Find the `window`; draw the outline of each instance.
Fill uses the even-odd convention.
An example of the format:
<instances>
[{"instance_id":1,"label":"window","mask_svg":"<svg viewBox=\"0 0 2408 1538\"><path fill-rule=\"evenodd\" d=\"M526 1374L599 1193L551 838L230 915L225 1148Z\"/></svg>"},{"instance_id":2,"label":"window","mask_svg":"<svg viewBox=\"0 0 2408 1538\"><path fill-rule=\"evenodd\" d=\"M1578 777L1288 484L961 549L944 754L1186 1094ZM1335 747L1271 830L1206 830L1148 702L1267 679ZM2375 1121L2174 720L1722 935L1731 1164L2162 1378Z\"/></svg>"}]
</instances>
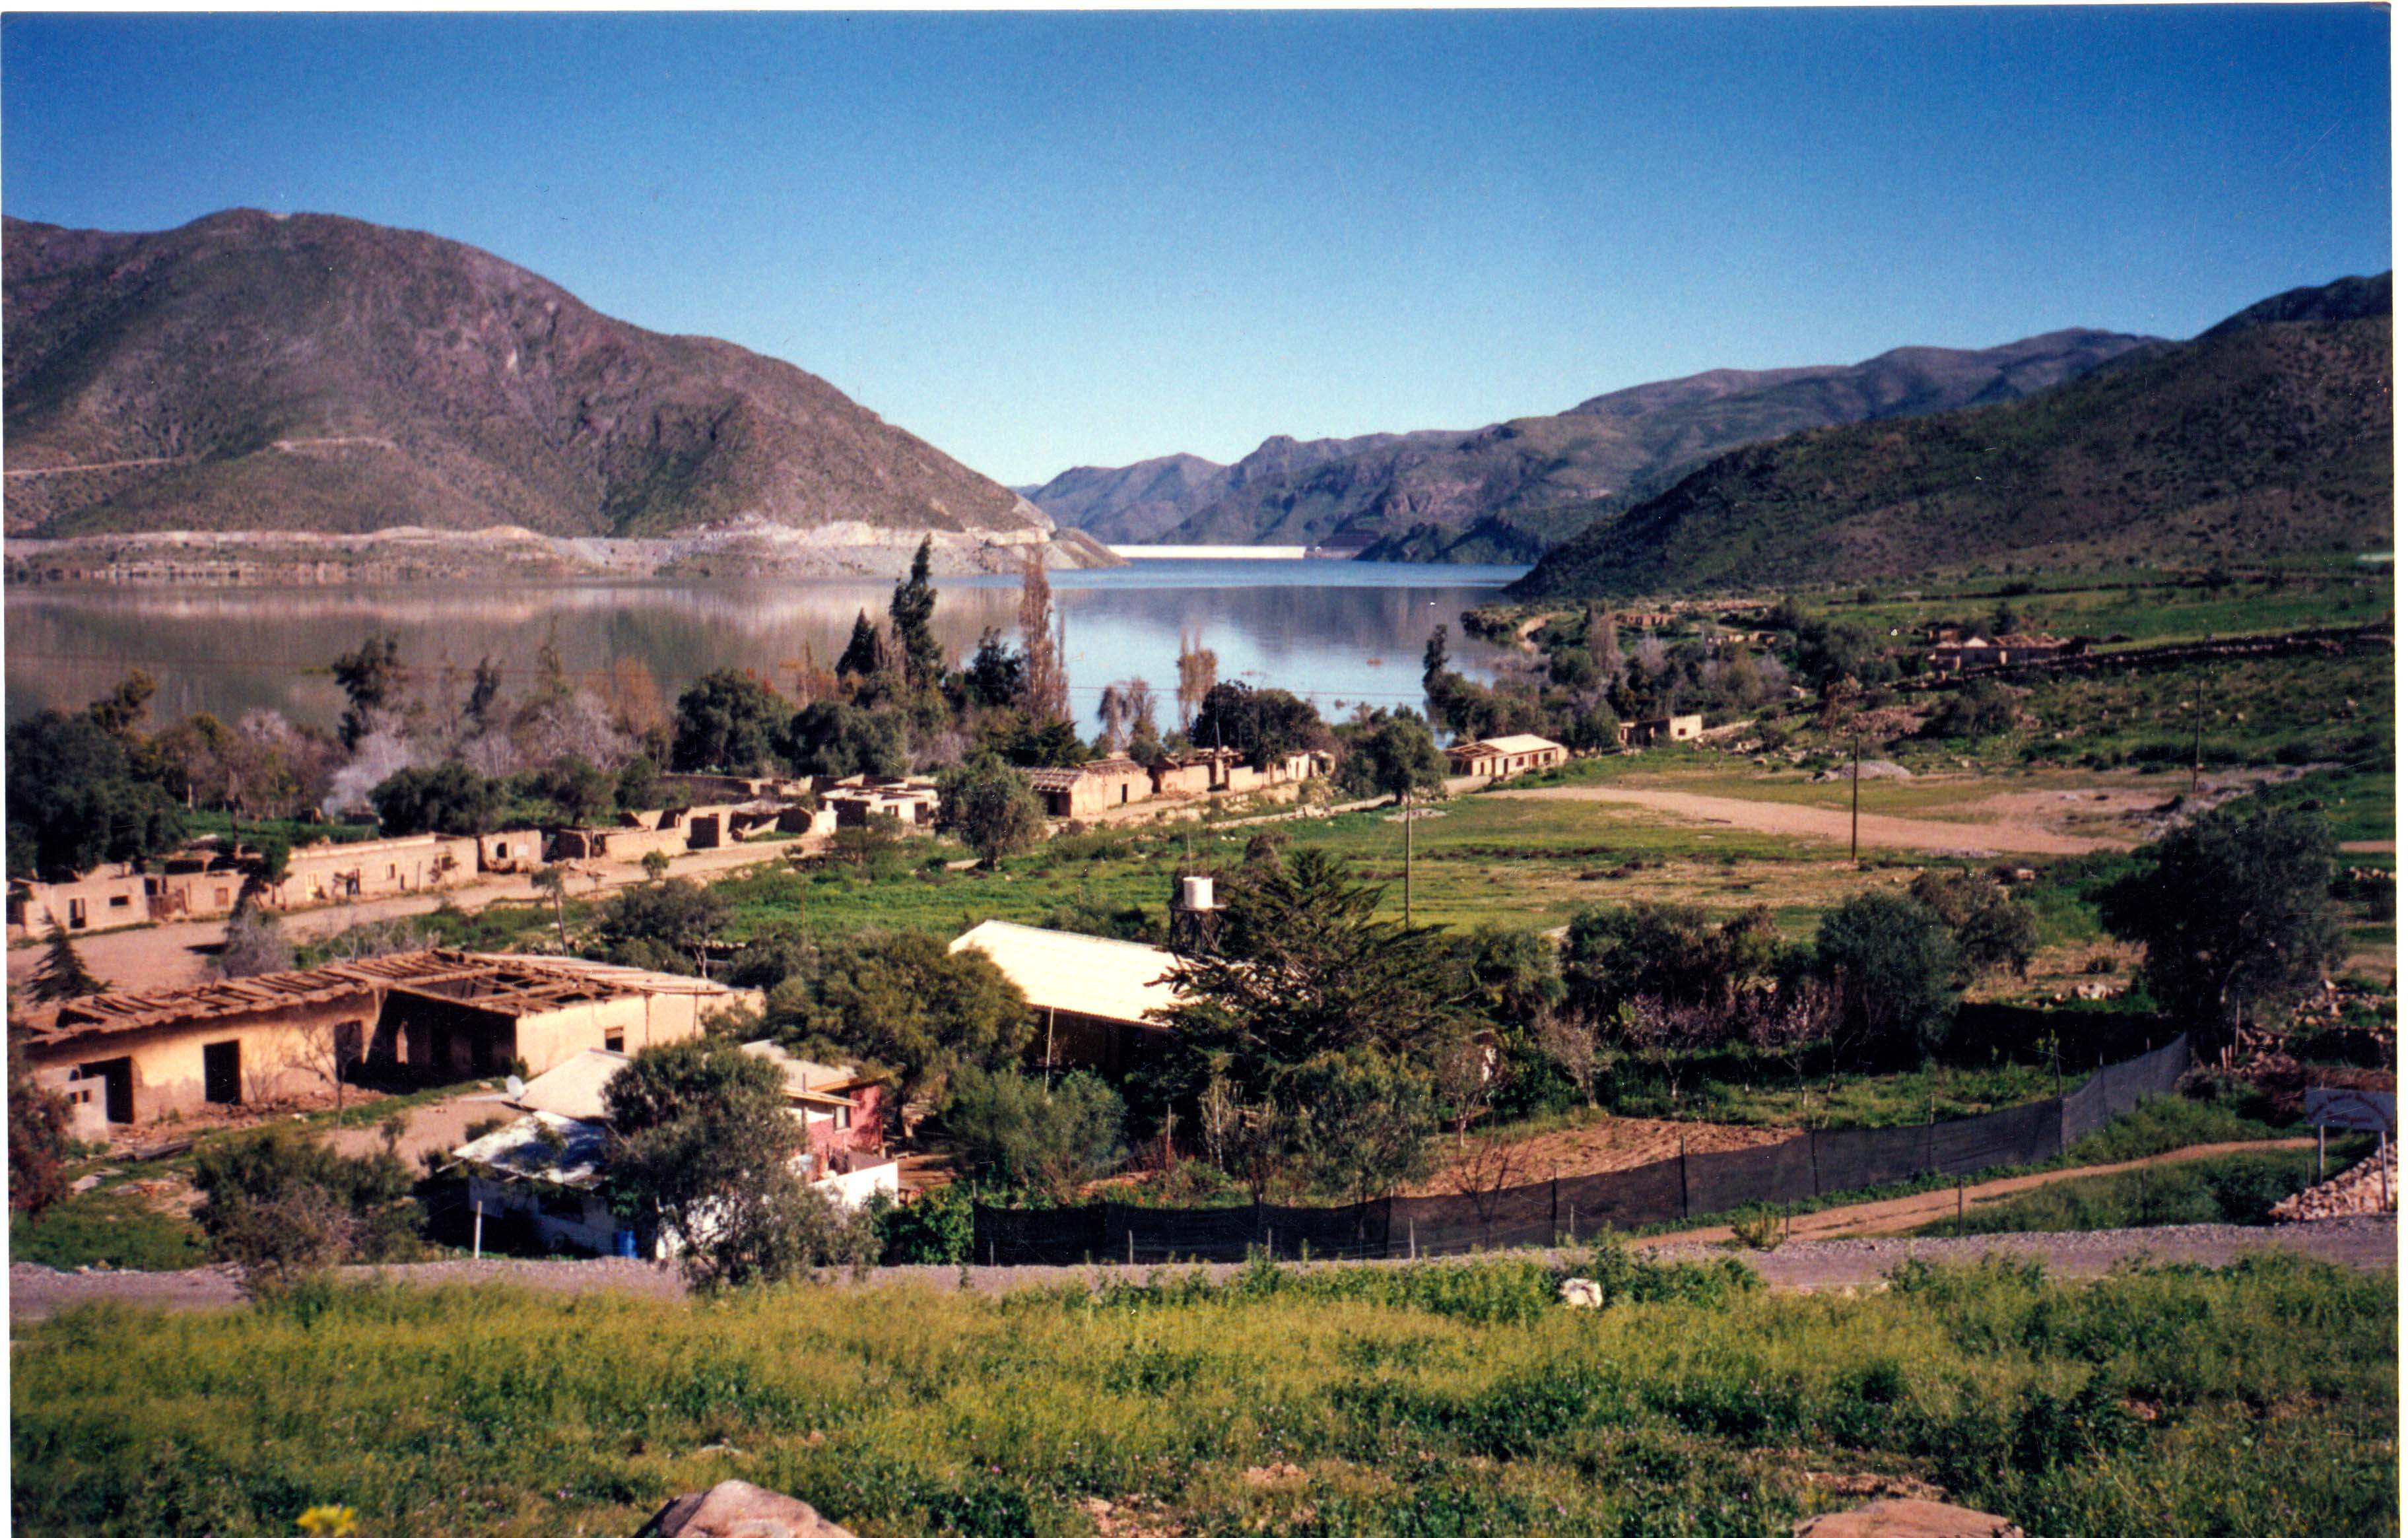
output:
<instances>
[{"instance_id":1,"label":"window","mask_svg":"<svg viewBox=\"0 0 2408 1538\"><path fill-rule=\"evenodd\" d=\"M605 1049L613 1052L624 1052L625 1038L624 1030L606 1032L604 1039Z\"/></svg>"},{"instance_id":2,"label":"window","mask_svg":"<svg viewBox=\"0 0 2408 1538\"><path fill-rule=\"evenodd\" d=\"M222 908L229 906L231 898L231 888L221 886L214 889L213 899L215 905Z\"/></svg>"},{"instance_id":3,"label":"window","mask_svg":"<svg viewBox=\"0 0 2408 1538\"><path fill-rule=\"evenodd\" d=\"M108 900L108 906L113 909L121 909L131 908L131 896L119 895L110 897Z\"/></svg>"},{"instance_id":4,"label":"window","mask_svg":"<svg viewBox=\"0 0 2408 1538\"><path fill-rule=\"evenodd\" d=\"M80 929L86 927L88 922L86 903L83 898L70 898L68 904L68 928L73 929Z\"/></svg>"},{"instance_id":5,"label":"window","mask_svg":"<svg viewBox=\"0 0 2408 1538\"><path fill-rule=\"evenodd\" d=\"M840 1131L849 1131L852 1128L852 1108L848 1106L836 1109L834 1114L836 1128Z\"/></svg>"}]
</instances>

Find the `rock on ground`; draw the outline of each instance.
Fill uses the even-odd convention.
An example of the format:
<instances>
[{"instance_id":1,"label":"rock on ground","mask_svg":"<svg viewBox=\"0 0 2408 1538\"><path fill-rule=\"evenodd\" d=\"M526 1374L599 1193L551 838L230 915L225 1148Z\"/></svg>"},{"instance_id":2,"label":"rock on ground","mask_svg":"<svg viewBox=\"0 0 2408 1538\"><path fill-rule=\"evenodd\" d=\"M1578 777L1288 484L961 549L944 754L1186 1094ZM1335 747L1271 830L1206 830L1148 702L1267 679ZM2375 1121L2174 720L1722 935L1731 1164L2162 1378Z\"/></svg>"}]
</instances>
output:
<instances>
[{"instance_id":1,"label":"rock on ground","mask_svg":"<svg viewBox=\"0 0 2408 1538\"><path fill-rule=\"evenodd\" d=\"M673 1499L638 1531L635 1538L854 1538L849 1531L823 1517L807 1502L733 1478L702 1492L694 1492Z\"/></svg>"},{"instance_id":2,"label":"rock on ground","mask_svg":"<svg viewBox=\"0 0 2408 1538\"><path fill-rule=\"evenodd\" d=\"M1890 1499L1872 1502L1847 1512L1829 1514L1799 1523L1793 1530L1796 1538L2026 1538L2021 1529L2004 1517L1935 1502L1914 1499Z\"/></svg>"},{"instance_id":3,"label":"rock on ground","mask_svg":"<svg viewBox=\"0 0 2408 1538\"><path fill-rule=\"evenodd\" d=\"M2396 1211L2399 1200L2396 1143L2386 1143L2382 1154L2363 1160L2331 1179L2302 1191L2271 1208L2270 1215L2278 1222L2297 1222Z\"/></svg>"}]
</instances>

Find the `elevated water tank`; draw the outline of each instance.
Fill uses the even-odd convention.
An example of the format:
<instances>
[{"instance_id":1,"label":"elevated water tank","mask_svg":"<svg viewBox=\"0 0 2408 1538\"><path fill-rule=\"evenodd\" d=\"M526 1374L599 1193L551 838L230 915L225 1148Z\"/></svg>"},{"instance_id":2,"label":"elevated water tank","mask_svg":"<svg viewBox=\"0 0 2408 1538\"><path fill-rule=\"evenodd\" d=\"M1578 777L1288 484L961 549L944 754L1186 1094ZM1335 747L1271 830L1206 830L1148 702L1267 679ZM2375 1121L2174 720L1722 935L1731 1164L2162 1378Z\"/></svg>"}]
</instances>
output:
<instances>
[{"instance_id":1,"label":"elevated water tank","mask_svg":"<svg viewBox=\"0 0 2408 1538\"><path fill-rule=\"evenodd\" d=\"M1213 879L1205 875L1182 877L1179 908L1188 912L1209 912L1214 908L1213 894Z\"/></svg>"}]
</instances>

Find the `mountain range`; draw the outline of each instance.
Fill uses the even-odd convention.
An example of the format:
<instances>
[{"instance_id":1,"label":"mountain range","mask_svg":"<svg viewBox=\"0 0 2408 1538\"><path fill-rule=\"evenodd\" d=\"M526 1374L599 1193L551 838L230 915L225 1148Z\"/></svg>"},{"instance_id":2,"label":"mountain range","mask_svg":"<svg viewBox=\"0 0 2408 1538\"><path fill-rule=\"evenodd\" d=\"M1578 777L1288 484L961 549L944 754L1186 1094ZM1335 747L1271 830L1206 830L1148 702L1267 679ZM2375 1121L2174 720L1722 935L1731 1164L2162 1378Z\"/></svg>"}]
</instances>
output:
<instances>
[{"instance_id":1,"label":"mountain range","mask_svg":"<svg viewBox=\"0 0 2408 1538\"><path fill-rule=\"evenodd\" d=\"M1071 469L1026 494L1058 521L1111 542L1263 543L1372 546L1374 553L1409 558L1532 559L1542 545L1572 533L1598 515L1601 502L1628 506L1667 486L1689 467L1734 447L1818 426L1912 416L2018 398L2084 374L2113 359L2164 345L2149 338L2093 330L2065 330L1977 352L1909 346L1855 365L1712 372L1603 394L1555 415L1523 418L1471 431L1426 431L1304 442L1275 437L1231 467L1182 453L1122 467Z\"/></svg>"},{"instance_id":2,"label":"mountain range","mask_svg":"<svg viewBox=\"0 0 2408 1538\"><path fill-rule=\"evenodd\" d=\"M2252 306L2186 343L2138 349L2086 375L2006 403L1904 420L1862 423L1802 432L1711 458L1662 494L1635 506L1597 503L1594 521L1507 590L1514 598L1548 599L1857 582L1943 571L1971 563L2212 565L2311 553L2390 549L2393 508L2390 275L2294 290Z\"/></svg>"},{"instance_id":3,"label":"mountain range","mask_svg":"<svg viewBox=\"0 0 2408 1538\"><path fill-rule=\"evenodd\" d=\"M648 539L719 530L807 531L844 545L910 544L925 532L964 549L1059 545L1050 518L1025 499L884 421L810 373L719 339L658 334L600 314L552 281L460 242L345 218L235 209L152 235L74 230L11 218L0 226L8 535L50 537L189 530L362 535L406 526L462 532L509 525L547 536ZM1079 538L1069 558L1111 560Z\"/></svg>"}]
</instances>

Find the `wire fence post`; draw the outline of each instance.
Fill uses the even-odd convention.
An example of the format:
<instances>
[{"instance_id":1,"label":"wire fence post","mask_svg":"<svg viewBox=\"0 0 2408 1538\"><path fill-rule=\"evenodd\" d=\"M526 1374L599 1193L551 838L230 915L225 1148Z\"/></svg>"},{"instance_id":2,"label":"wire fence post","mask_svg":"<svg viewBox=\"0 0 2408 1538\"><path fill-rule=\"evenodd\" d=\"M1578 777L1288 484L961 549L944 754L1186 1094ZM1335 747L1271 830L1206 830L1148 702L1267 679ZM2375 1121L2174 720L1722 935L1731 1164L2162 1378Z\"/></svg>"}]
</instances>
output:
<instances>
[{"instance_id":1,"label":"wire fence post","mask_svg":"<svg viewBox=\"0 0 2408 1538\"><path fill-rule=\"evenodd\" d=\"M1684 1222L1691 1216L1688 1172L1686 1163L1685 1131L1680 1135L1679 1151L1679 1169L1682 1201L1682 1215Z\"/></svg>"}]
</instances>

